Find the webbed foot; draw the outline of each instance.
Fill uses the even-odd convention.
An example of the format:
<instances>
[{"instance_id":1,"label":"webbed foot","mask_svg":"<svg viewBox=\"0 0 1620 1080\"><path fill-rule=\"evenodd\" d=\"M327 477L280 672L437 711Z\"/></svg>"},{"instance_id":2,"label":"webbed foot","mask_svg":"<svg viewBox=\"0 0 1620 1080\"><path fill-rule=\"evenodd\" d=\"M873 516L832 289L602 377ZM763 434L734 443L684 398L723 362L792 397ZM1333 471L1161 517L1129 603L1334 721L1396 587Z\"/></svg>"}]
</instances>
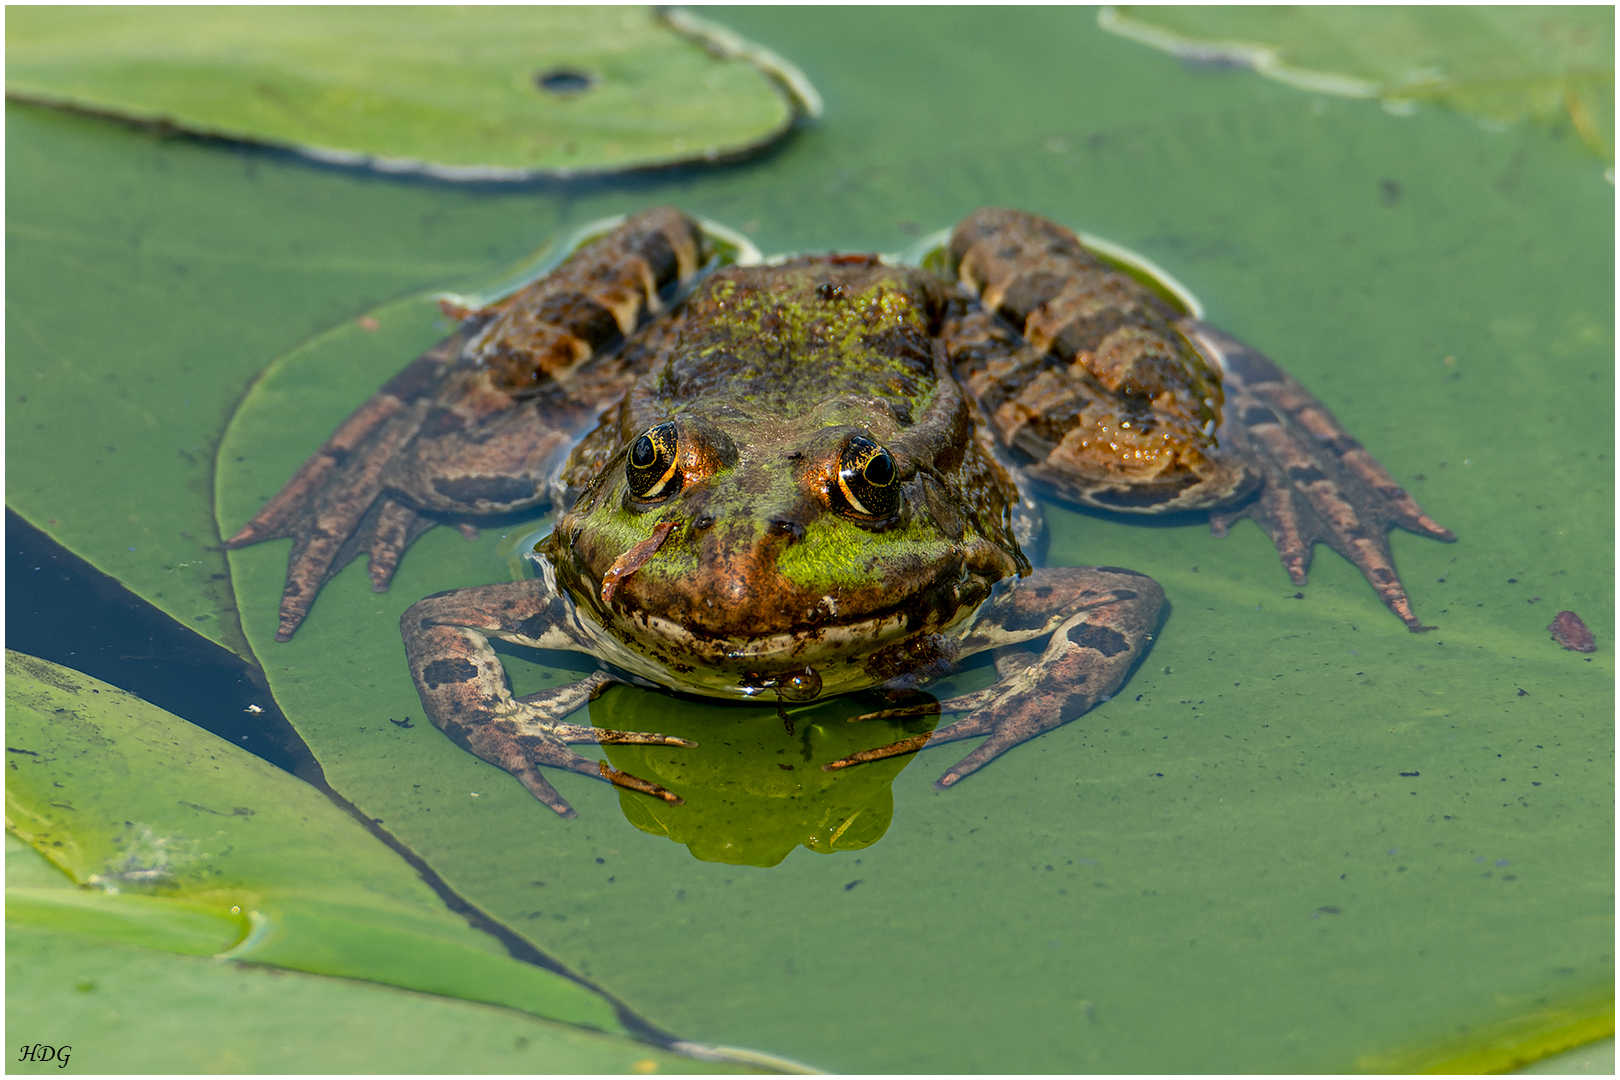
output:
<instances>
[{"instance_id":1,"label":"webbed foot","mask_svg":"<svg viewBox=\"0 0 1620 1080\"><path fill-rule=\"evenodd\" d=\"M1294 585L1304 585L1315 543L1325 543L1358 567L1386 605L1414 632L1432 629L1416 617L1394 565L1386 533L1394 524L1440 541L1455 541L1455 535L1431 519L1313 395L1268 358L1239 341L1197 320L1187 320L1182 327L1225 373L1225 419L1218 438L1258 464L1264 478L1258 496L1234 509L1211 511L1212 532L1221 537L1238 518L1250 517L1269 535Z\"/></svg>"},{"instance_id":2,"label":"webbed foot","mask_svg":"<svg viewBox=\"0 0 1620 1080\"><path fill-rule=\"evenodd\" d=\"M930 732L849 756L823 766L828 771L923 749L927 746L978 736L989 738L938 778L935 787L948 788L1013 747L1075 719L1112 696L1150 646L1165 598L1154 580L1130 571L1107 567L1040 568L988 604L964 643L964 654L995 647L999 680L992 687L927 705L884 710L859 719L913 716L928 712L968 713L963 719ZM1006 647L1050 633L1050 639L1041 653Z\"/></svg>"},{"instance_id":3,"label":"webbed foot","mask_svg":"<svg viewBox=\"0 0 1620 1080\"><path fill-rule=\"evenodd\" d=\"M489 643L489 635L535 647L569 647L568 625L538 580L459 590L428 598L409 608L401 621L409 668L430 720L463 748L514 776L533 796L564 818L576 813L540 772L540 765L565 769L679 805L680 798L663 787L575 753L570 744L630 743L691 747L697 744L675 736L600 728L566 722L566 718L619 679L606 670L520 698L512 697L500 659Z\"/></svg>"}]
</instances>

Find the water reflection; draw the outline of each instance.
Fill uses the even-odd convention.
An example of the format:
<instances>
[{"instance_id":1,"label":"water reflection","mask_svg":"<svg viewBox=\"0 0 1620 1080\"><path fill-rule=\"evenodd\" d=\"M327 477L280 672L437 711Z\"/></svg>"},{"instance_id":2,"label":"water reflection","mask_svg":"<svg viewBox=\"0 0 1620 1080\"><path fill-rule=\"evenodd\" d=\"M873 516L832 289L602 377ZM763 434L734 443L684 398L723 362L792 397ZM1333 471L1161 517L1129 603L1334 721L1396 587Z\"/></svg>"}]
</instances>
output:
<instances>
[{"instance_id":1,"label":"water reflection","mask_svg":"<svg viewBox=\"0 0 1620 1080\"><path fill-rule=\"evenodd\" d=\"M773 707L718 705L660 695L656 730L699 742L694 750L662 746L612 745L601 747L612 766L665 786L686 801L676 807L634 792L620 791L620 803L627 819L639 829L684 845L699 860L765 867L779 865L798 845L822 853L867 847L883 837L893 817L892 781L916 756L909 754L826 773L820 766L857 752L933 730L938 715L903 721L849 722L850 718L884 707L885 701L869 695L846 696L779 712ZM592 722L599 726L647 729L646 693L626 688L608 692L590 706Z\"/></svg>"}]
</instances>

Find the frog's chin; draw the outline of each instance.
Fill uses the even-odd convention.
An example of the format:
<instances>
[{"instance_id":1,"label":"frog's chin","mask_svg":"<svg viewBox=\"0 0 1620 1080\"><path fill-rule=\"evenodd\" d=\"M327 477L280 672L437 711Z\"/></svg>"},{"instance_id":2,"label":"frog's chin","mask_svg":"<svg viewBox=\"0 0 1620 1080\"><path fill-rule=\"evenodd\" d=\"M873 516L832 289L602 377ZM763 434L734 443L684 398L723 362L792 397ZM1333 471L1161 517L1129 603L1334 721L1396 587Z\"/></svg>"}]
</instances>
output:
<instances>
[{"instance_id":1,"label":"frog's chin","mask_svg":"<svg viewBox=\"0 0 1620 1080\"><path fill-rule=\"evenodd\" d=\"M951 644L963 635L980 605L964 604L944 621L918 626L912 613L901 611L849 622L756 637L700 635L674 621L650 613L614 611L608 626L564 589L556 589L554 573L546 573L555 594L570 608L571 620L599 658L655 686L698 695L736 700L810 700L866 689L885 682L895 674L879 654L919 652L917 642L927 639L929 651L954 651Z\"/></svg>"}]
</instances>

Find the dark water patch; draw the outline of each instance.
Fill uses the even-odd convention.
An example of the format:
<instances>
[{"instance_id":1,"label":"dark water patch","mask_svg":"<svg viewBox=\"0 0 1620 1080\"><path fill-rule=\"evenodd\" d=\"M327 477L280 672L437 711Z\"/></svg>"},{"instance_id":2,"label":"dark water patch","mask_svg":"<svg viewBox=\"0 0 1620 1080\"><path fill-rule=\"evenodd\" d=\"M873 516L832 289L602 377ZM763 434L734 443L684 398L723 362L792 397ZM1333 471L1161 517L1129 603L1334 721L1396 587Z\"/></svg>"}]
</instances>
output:
<instances>
[{"instance_id":1,"label":"dark water patch","mask_svg":"<svg viewBox=\"0 0 1620 1080\"><path fill-rule=\"evenodd\" d=\"M194 633L60 545L8 508L6 512L6 646L100 679L187 720L294 775L309 780L320 772L309 752L260 681L257 669L231 652Z\"/></svg>"}]
</instances>

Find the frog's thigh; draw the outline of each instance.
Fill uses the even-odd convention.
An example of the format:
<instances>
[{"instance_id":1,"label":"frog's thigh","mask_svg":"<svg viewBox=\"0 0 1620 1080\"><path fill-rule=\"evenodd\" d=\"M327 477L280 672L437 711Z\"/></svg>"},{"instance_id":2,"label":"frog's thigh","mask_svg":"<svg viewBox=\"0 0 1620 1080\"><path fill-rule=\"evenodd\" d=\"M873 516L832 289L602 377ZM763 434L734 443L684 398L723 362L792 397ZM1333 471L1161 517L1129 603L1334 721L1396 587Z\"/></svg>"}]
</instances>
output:
<instances>
[{"instance_id":1,"label":"frog's thigh","mask_svg":"<svg viewBox=\"0 0 1620 1080\"><path fill-rule=\"evenodd\" d=\"M964 643L966 652L1011 645L1051 632L1047 647L1033 663L1003 664L1005 675L989 689L940 703L941 710L970 712L963 720L932 733L931 744L986 734L990 738L941 777L937 784L946 788L1014 746L1078 717L1115 692L1150 645L1164 602L1162 590L1152 579L1132 571L1108 567L1042 568L1016 583L987 607Z\"/></svg>"}]
</instances>

